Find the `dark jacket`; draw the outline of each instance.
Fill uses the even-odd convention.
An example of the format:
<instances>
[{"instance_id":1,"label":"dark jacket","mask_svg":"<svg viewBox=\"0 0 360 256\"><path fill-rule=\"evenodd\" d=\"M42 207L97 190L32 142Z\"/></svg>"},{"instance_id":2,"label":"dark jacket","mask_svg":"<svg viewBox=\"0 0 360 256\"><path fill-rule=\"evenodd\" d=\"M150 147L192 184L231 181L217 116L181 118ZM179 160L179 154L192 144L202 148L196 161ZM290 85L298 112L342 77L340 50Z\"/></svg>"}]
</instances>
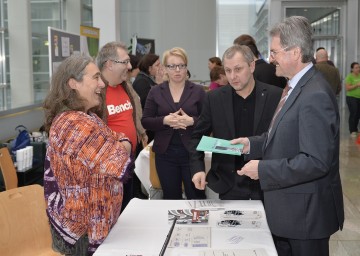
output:
<instances>
[{"instance_id":1,"label":"dark jacket","mask_svg":"<svg viewBox=\"0 0 360 256\"><path fill-rule=\"evenodd\" d=\"M156 153L164 153L168 146L174 133L174 129L167 125L162 124L164 117L171 113L175 112L182 108L187 115L194 118L194 125L186 128L187 130L179 129L182 141L186 148L188 148L191 134L201 112L202 104L205 94L205 92L202 86L193 83L189 81L186 81L185 86L178 105L175 104L169 89L169 83L165 82L151 89L148 95L143 113L142 122L145 129L154 131L155 135L154 139L153 150Z\"/></svg>"},{"instance_id":2,"label":"dark jacket","mask_svg":"<svg viewBox=\"0 0 360 256\"><path fill-rule=\"evenodd\" d=\"M156 85L155 81L147 74L146 74L143 72L139 72L135 79L133 83L133 87L137 94L139 95L142 108L143 110L145 105L146 99L151 88L155 85Z\"/></svg>"},{"instance_id":3,"label":"dark jacket","mask_svg":"<svg viewBox=\"0 0 360 256\"><path fill-rule=\"evenodd\" d=\"M190 166L192 175L200 171L205 171L204 160L204 153L200 151L195 151L202 135L209 135L212 133L213 137L230 140L235 138L235 123L234 121L232 88L229 84L216 90L208 92L205 98L201 115L195 128L190 143ZM256 98L253 129L253 135L260 135L268 129L275 110L281 97L282 91L280 88L257 81L256 82L254 90L256 90ZM208 186L214 191L221 194L229 190L233 187L236 173L235 164L235 157L230 155L212 153L211 169L207 175Z\"/></svg>"},{"instance_id":4,"label":"dark jacket","mask_svg":"<svg viewBox=\"0 0 360 256\"><path fill-rule=\"evenodd\" d=\"M287 81L284 77L280 77L276 76L276 67L272 64L266 63L263 59L259 59L255 61L255 69L253 74L255 79L256 80L282 88L286 86Z\"/></svg>"},{"instance_id":5,"label":"dark jacket","mask_svg":"<svg viewBox=\"0 0 360 256\"><path fill-rule=\"evenodd\" d=\"M275 120L270 135L264 134L262 136L250 137L250 155L246 155L251 159L262 157L258 166L259 178L262 190L264 191L266 215L271 232L278 236L293 239L322 239L330 236L342 227L344 222L344 210L342 190L339 172L339 153L340 119L337 101L328 83L318 70L312 66L301 78L289 96Z\"/></svg>"}]
</instances>

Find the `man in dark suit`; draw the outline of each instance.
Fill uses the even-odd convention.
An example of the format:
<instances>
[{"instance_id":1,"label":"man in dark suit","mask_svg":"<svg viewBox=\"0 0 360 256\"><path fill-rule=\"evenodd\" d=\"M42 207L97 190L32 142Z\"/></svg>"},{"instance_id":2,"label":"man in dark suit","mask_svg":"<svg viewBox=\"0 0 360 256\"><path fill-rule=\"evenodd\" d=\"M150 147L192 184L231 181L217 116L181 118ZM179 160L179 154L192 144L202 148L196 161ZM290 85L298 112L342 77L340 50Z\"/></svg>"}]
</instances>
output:
<instances>
[{"instance_id":1,"label":"man in dark suit","mask_svg":"<svg viewBox=\"0 0 360 256\"><path fill-rule=\"evenodd\" d=\"M281 89L277 87L254 80L253 74L255 67L254 56L250 49L246 46L235 45L226 50L223 59L224 69L230 85L226 85L216 90L208 92L205 98L201 114L192 134L192 138L190 142L190 166L193 177L192 179L197 189L205 189L205 176L209 187L214 191L218 193L221 199L263 199L262 192L258 181L254 181L247 177L242 177L236 174L236 170L242 167L245 162L243 156L236 156L212 153L212 159L211 168L206 177L205 173L204 160L204 153L195 150L202 136L212 134L214 137L229 140L247 134L247 136L261 134L267 130L274 112L281 96Z\"/></svg>"},{"instance_id":2,"label":"man in dark suit","mask_svg":"<svg viewBox=\"0 0 360 256\"><path fill-rule=\"evenodd\" d=\"M262 160L251 160L237 173L260 181L261 188L264 192L264 204L268 222L279 256L329 256L329 239L331 235L343 227L344 215L342 189L339 172L339 114L335 96L325 79L313 65L311 61L313 55L311 38L312 34L312 29L307 19L299 16L292 16L277 24L270 30L271 42L271 60L276 66L276 74L289 78L289 91L280 102L285 102L275 116L269 131L261 136L235 139L232 143L240 143L244 144L243 154L249 154L248 159L255 159L262 156Z\"/></svg>"}]
</instances>

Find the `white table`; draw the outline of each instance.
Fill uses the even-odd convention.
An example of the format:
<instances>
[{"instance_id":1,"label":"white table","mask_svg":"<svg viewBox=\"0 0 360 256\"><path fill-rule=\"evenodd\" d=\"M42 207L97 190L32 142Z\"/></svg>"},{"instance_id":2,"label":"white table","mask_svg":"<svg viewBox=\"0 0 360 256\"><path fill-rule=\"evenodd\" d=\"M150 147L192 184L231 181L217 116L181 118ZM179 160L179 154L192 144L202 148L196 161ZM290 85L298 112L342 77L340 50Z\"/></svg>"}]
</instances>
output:
<instances>
[{"instance_id":1,"label":"white table","mask_svg":"<svg viewBox=\"0 0 360 256\"><path fill-rule=\"evenodd\" d=\"M134 171L138 177L145 189L148 194L150 194L151 183L150 180L150 164L149 155L150 155L149 151L150 147L148 147L152 145L152 141L149 145L142 150L136 159L135 164L135 169ZM205 152L205 166L206 172L210 170L211 164L211 152ZM206 192L207 198L217 199L218 198L218 194L214 192L210 189L206 187Z\"/></svg>"},{"instance_id":2,"label":"white table","mask_svg":"<svg viewBox=\"0 0 360 256\"><path fill-rule=\"evenodd\" d=\"M94 256L113 256L127 255L158 256L171 226L168 222L167 210L190 208L187 200L144 200L134 198L130 202L105 240L95 253ZM261 201L253 200L234 200L232 201L221 201L226 210L238 209L243 210L251 210L262 211L261 228L257 229L248 229L232 227L217 227L216 223L219 219L224 210L214 211L210 211L209 220L208 224L201 224L201 226L207 226L211 227L211 249L248 249L263 248L266 252L266 256L278 256L266 220L264 209ZM180 249L179 248L173 249L168 248L165 255L184 256L194 256L199 255L199 251L204 250L204 248ZM230 238L235 236L243 238L237 243L231 242ZM188 226L194 227L194 225L190 224Z\"/></svg>"}]
</instances>

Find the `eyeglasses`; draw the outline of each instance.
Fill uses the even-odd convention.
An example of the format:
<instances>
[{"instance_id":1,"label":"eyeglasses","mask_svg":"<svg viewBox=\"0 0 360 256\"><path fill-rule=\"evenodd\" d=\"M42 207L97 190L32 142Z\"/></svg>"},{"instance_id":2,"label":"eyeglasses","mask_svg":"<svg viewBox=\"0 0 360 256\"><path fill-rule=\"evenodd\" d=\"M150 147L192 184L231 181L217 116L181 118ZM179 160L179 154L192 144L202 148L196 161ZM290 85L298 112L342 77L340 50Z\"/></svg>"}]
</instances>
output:
<instances>
[{"instance_id":1,"label":"eyeglasses","mask_svg":"<svg viewBox=\"0 0 360 256\"><path fill-rule=\"evenodd\" d=\"M118 64L120 63L121 64L128 65L126 64L130 63L130 59L127 59L123 61L117 60L110 60Z\"/></svg>"},{"instance_id":2,"label":"eyeglasses","mask_svg":"<svg viewBox=\"0 0 360 256\"><path fill-rule=\"evenodd\" d=\"M185 64L181 64L177 65L173 64L174 65L166 65L166 67L170 70L176 70L178 68L181 70L186 69L187 65Z\"/></svg>"},{"instance_id":3,"label":"eyeglasses","mask_svg":"<svg viewBox=\"0 0 360 256\"><path fill-rule=\"evenodd\" d=\"M276 51L272 50L270 50L270 55L273 59L274 58L277 56L275 55L282 51L285 51L291 47L285 47L283 48L282 48Z\"/></svg>"}]
</instances>

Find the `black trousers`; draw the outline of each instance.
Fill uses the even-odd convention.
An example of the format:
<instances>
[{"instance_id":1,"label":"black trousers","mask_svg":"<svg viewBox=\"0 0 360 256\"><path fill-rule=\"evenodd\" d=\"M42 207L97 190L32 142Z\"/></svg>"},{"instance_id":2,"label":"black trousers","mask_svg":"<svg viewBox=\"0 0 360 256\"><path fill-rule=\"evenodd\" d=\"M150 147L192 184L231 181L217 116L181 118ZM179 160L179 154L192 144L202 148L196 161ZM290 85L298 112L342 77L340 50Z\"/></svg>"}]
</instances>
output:
<instances>
[{"instance_id":1,"label":"black trousers","mask_svg":"<svg viewBox=\"0 0 360 256\"><path fill-rule=\"evenodd\" d=\"M170 144L164 154L155 153L155 163L158 175L163 192L163 199L182 199L182 183L184 184L185 194L187 199L206 199L205 191L196 189L192 181L189 164L189 154L185 146L181 145L172 145Z\"/></svg>"},{"instance_id":2,"label":"black trousers","mask_svg":"<svg viewBox=\"0 0 360 256\"><path fill-rule=\"evenodd\" d=\"M329 241L330 237L325 238L321 239L314 239L304 240L290 239L281 237L273 236L274 241L277 252L278 252L278 256L329 256Z\"/></svg>"},{"instance_id":3,"label":"black trousers","mask_svg":"<svg viewBox=\"0 0 360 256\"><path fill-rule=\"evenodd\" d=\"M349 129L350 133L354 132L358 132L358 126L360 118L360 98L357 98L348 96L346 97L346 101L349 111Z\"/></svg>"}]
</instances>

